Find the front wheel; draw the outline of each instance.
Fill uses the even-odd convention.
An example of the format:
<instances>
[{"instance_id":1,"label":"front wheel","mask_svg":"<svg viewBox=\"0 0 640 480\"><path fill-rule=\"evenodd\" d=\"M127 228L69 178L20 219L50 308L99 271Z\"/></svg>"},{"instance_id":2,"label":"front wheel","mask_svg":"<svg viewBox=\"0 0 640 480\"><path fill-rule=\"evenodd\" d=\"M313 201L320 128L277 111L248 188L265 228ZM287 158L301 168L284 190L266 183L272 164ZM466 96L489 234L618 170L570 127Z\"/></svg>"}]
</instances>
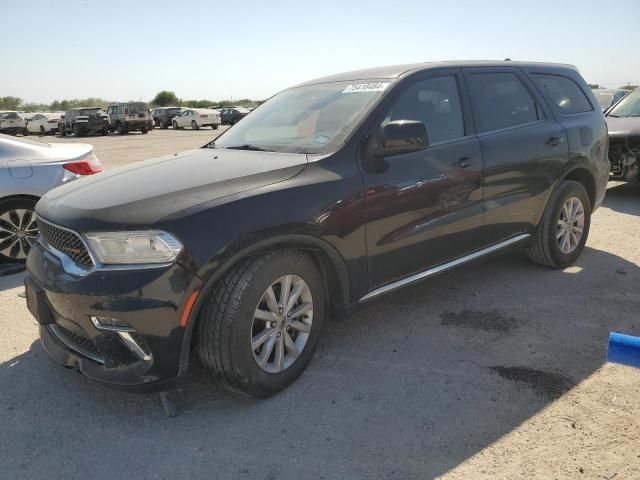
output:
<instances>
[{"instance_id":1,"label":"front wheel","mask_svg":"<svg viewBox=\"0 0 640 480\"><path fill-rule=\"evenodd\" d=\"M31 248L36 242L38 231L35 212L36 199L18 198L15 199L7 199L0 202L0 263L13 262L24 262Z\"/></svg>"},{"instance_id":2,"label":"front wheel","mask_svg":"<svg viewBox=\"0 0 640 480\"><path fill-rule=\"evenodd\" d=\"M144 128L140 128L142 129L140 130L142 134L146 134L148 131L148 129L143 127Z\"/></svg>"},{"instance_id":3,"label":"front wheel","mask_svg":"<svg viewBox=\"0 0 640 480\"><path fill-rule=\"evenodd\" d=\"M177 130L179 129L178 125L176 121L173 121L172 123L173 129Z\"/></svg>"},{"instance_id":4,"label":"front wheel","mask_svg":"<svg viewBox=\"0 0 640 480\"><path fill-rule=\"evenodd\" d=\"M303 371L310 361L322 333L325 320L326 295L322 276L311 258L299 251L280 251L246 259L235 266L211 291L200 313L198 339L199 355L203 363L212 373L217 382L226 389L258 397L264 397L277 393L293 382Z\"/></svg>"},{"instance_id":5,"label":"front wheel","mask_svg":"<svg viewBox=\"0 0 640 480\"><path fill-rule=\"evenodd\" d=\"M553 268L564 268L574 263L583 251L589 233L591 212L591 203L588 195L583 185L575 181L563 181L553 194L536 232L533 244L527 251L529 257L534 263Z\"/></svg>"},{"instance_id":6,"label":"front wheel","mask_svg":"<svg viewBox=\"0 0 640 480\"><path fill-rule=\"evenodd\" d=\"M198 130L199 128L198 124L196 124L198 123L194 120L191 121L191 126L193 130Z\"/></svg>"},{"instance_id":7,"label":"front wheel","mask_svg":"<svg viewBox=\"0 0 640 480\"><path fill-rule=\"evenodd\" d=\"M40 134L41 136L45 136L46 135L46 131L44 127L44 126L41 125L39 129L40 130Z\"/></svg>"},{"instance_id":8,"label":"front wheel","mask_svg":"<svg viewBox=\"0 0 640 480\"><path fill-rule=\"evenodd\" d=\"M212 129L215 130L219 129L218 128L218 126L219 125L216 124L212 125Z\"/></svg>"}]
</instances>

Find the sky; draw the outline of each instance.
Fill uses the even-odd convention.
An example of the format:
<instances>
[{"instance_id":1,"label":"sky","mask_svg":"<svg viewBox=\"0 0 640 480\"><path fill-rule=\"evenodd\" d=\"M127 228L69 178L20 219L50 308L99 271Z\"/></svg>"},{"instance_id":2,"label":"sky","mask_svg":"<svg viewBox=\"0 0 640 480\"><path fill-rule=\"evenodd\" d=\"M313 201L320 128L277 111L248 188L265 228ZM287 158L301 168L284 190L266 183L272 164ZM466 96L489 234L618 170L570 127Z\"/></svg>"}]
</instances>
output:
<instances>
[{"instance_id":1,"label":"sky","mask_svg":"<svg viewBox=\"0 0 640 480\"><path fill-rule=\"evenodd\" d=\"M56 99L98 97L110 100L151 100L158 91L167 89L184 99L266 98L289 86L321 76L368 67L425 61L478 59L566 62L577 66L587 81L610 87L640 83L640 0L618 0L614 3L586 0L579 1L417 0L318 1L188 0L104 0L24 1L0 0L0 96L17 96L29 102L48 103Z\"/></svg>"}]
</instances>

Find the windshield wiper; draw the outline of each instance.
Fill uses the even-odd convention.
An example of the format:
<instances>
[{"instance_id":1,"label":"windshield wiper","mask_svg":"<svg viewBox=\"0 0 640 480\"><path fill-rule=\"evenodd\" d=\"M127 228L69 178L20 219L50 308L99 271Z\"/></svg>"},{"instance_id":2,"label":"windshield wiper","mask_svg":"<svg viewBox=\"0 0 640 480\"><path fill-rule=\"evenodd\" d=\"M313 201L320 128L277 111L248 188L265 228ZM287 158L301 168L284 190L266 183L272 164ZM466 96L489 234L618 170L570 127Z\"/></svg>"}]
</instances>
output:
<instances>
[{"instance_id":1,"label":"windshield wiper","mask_svg":"<svg viewBox=\"0 0 640 480\"><path fill-rule=\"evenodd\" d=\"M256 151L273 152L274 150L249 144L245 144L243 145L229 146L224 148L228 149L245 150Z\"/></svg>"}]
</instances>

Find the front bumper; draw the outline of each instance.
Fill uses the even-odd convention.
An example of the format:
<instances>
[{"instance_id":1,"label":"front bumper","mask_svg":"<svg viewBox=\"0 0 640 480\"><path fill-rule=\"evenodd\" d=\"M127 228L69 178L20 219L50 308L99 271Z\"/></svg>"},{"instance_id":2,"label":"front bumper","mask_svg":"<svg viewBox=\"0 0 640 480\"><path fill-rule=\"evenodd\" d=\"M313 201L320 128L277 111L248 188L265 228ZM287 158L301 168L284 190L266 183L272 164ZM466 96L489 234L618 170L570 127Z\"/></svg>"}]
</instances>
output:
<instances>
[{"instance_id":1,"label":"front bumper","mask_svg":"<svg viewBox=\"0 0 640 480\"><path fill-rule=\"evenodd\" d=\"M60 364L76 368L86 376L114 387L135 391L152 391L165 389L177 381L186 369L189 344L184 342L186 326L181 325L181 315L191 293L200 288L200 281L195 275L178 264L160 268L104 271L95 271L84 277L76 277L65 272L58 258L38 244L31 251L27 261L28 281L41 292L49 314L40 319L40 340L46 351ZM126 332L107 330L95 324L95 318L108 319L112 317L127 323L131 329Z\"/></svg>"}]
</instances>

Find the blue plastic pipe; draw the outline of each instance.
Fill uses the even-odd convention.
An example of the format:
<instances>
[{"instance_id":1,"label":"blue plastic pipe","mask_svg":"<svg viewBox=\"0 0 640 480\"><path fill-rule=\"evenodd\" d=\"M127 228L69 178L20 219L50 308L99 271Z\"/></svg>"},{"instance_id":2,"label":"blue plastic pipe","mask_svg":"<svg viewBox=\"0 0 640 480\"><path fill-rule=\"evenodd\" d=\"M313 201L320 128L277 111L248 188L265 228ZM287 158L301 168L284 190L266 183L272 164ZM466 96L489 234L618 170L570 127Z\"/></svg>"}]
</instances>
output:
<instances>
[{"instance_id":1,"label":"blue plastic pipe","mask_svg":"<svg viewBox=\"0 0 640 480\"><path fill-rule=\"evenodd\" d=\"M630 366L640 368L640 337L626 335L615 332L610 332L607 360L611 362Z\"/></svg>"}]
</instances>

